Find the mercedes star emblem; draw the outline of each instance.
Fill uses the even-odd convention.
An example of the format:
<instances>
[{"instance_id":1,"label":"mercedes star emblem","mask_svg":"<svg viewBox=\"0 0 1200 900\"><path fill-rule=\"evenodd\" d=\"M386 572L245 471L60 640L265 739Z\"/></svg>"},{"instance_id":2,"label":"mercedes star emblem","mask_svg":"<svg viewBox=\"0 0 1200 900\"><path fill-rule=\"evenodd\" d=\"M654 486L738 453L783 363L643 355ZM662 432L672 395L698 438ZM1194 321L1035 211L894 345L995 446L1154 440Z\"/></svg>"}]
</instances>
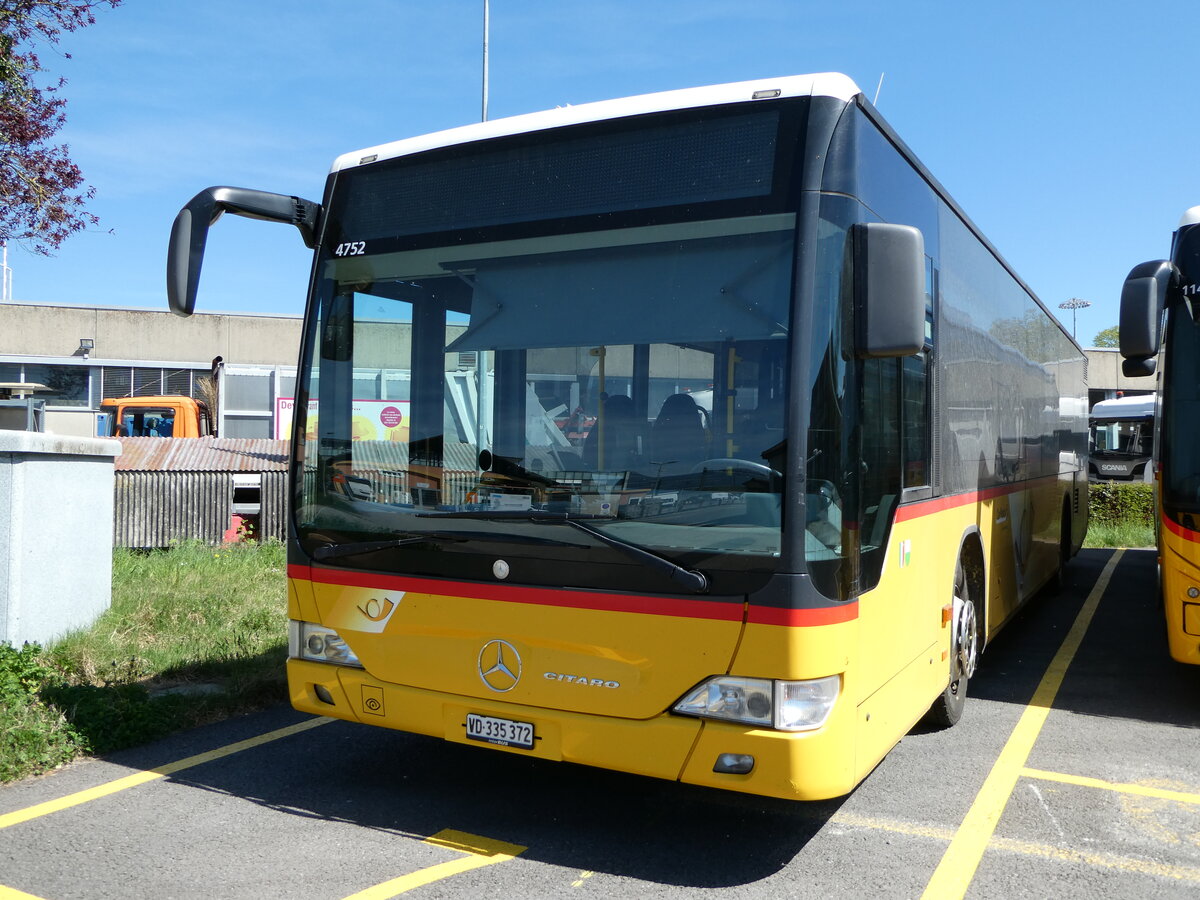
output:
<instances>
[{"instance_id":1,"label":"mercedes star emblem","mask_svg":"<svg viewBox=\"0 0 1200 900\"><path fill-rule=\"evenodd\" d=\"M512 644L502 640L494 639L485 644L480 653L478 661L478 670L482 680L492 691L505 692L512 690L521 678L522 662L520 656Z\"/></svg>"}]
</instances>

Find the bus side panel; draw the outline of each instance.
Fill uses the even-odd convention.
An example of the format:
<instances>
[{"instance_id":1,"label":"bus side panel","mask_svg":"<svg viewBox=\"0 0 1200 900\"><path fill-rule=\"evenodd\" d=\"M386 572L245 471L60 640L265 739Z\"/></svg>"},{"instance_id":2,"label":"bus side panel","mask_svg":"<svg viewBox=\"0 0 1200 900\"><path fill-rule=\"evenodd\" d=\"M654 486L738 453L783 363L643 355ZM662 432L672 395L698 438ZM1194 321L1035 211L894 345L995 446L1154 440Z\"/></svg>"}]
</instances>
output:
<instances>
[{"instance_id":1,"label":"bus side panel","mask_svg":"<svg viewBox=\"0 0 1200 900\"><path fill-rule=\"evenodd\" d=\"M681 780L688 783L788 799L815 800L844 795L859 781L855 771L855 674L851 661L859 642L856 603L835 609L791 611L791 621L820 623L828 617L844 619L823 624L766 624L755 622L756 612L753 607L730 674L785 679L810 679L841 673L843 677L840 695L826 724L815 731L794 733L757 729L734 723L706 721ZM747 754L755 758L754 770L743 776L712 771L719 755L727 753Z\"/></svg>"},{"instance_id":2,"label":"bus side panel","mask_svg":"<svg viewBox=\"0 0 1200 900\"><path fill-rule=\"evenodd\" d=\"M815 679L846 671L858 646L858 604L850 603L844 607L827 610L794 610L790 612L792 624L764 624L757 621L757 608L753 607L729 674L739 676L784 679Z\"/></svg>"},{"instance_id":3,"label":"bus side panel","mask_svg":"<svg viewBox=\"0 0 1200 900\"><path fill-rule=\"evenodd\" d=\"M288 613L289 619L300 621L319 622L317 607L313 595L312 582L302 578L288 577Z\"/></svg>"},{"instance_id":4,"label":"bus side panel","mask_svg":"<svg viewBox=\"0 0 1200 900\"><path fill-rule=\"evenodd\" d=\"M924 654L942 637L943 607L952 602L955 564L962 534L975 522L974 507L960 507L912 516L901 514L891 530L879 585L859 598L861 624L856 681L860 689L854 700L860 705ZM897 740L928 707L947 679L934 677L932 693L925 691L905 704L901 718L909 718L909 710L917 710L895 736Z\"/></svg>"},{"instance_id":5,"label":"bus side panel","mask_svg":"<svg viewBox=\"0 0 1200 900\"><path fill-rule=\"evenodd\" d=\"M1062 482L1057 478L1049 477L1025 483L981 502L981 530L988 572L988 590L986 618L986 634L989 639L1040 589L1048 583L1057 569L1064 497Z\"/></svg>"},{"instance_id":6,"label":"bus side panel","mask_svg":"<svg viewBox=\"0 0 1200 900\"><path fill-rule=\"evenodd\" d=\"M855 711L852 703L838 702L824 728L810 732L792 733L753 729L732 723L706 721L680 780L687 783L790 800L820 800L841 796L852 790L861 777L855 770ZM754 770L745 775L713 772L718 756L725 753L748 754L755 758Z\"/></svg>"},{"instance_id":7,"label":"bus side panel","mask_svg":"<svg viewBox=\"0 0 1200 900\"><path fill-rule=\"evenodd\" d=\"M1187 530L1163 517L1160 527L1160 555L1163 605L1170 655L1175 661L1200 666L1200 598L1193 600L1186 595L1189 588L1200 588L1200 533Z\"/></svg>"},{"instance_id":8,"label":"bus side panel","mask_svg":"<svg viewBox=\"0 0 1200 900\"><path fill-rule=\"evenodd\" d=\"M1064 505L1071 509L1072 480L1069 473L1055 477L1042 479L1030 485L1030 495L1034 505L1033 516L1034 522L1030 562L1028 566L1027 597L1047 584L1054 577L1060 563L1060 544L1063 534L1062 530Z\"/></svg>"},{"instance_id":9,"label":"bus side panel","mask_svg":"<svg viewBox=\"0 0 1200 900\"><path fill-rule=\"evenodd\" d=\"M944 611L952 603L955 568L963 537L977 522L976 507L972 504L924 513L901 513L892 529L880 585L860 598L860 636L857 671L852 681L858 686L857 703L856 779L864 778L923 715L948 683L949 671L950 623Z\"/></svg>"}]
</instances>

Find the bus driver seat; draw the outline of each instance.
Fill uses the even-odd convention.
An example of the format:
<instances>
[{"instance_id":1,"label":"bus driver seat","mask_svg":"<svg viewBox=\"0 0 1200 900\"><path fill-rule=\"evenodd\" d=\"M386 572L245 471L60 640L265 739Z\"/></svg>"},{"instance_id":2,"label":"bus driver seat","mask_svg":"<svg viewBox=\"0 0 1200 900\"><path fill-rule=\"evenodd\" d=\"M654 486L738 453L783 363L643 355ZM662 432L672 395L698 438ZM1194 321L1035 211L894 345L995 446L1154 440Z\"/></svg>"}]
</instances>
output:
<instances>
[{"instance_id":1,"label":"bus driver seat","mask_svg":"<svg viewBox=\"0 0 1200 900\"><path fill-rule=\"evenodd\" d=\"M674 394L665 400L651 428L651 462L662 467L660 471L664 473L689 471L692 465L707 458L707 432L705 426L705 413L689 394Z\"/></svg>"}]
</instances>

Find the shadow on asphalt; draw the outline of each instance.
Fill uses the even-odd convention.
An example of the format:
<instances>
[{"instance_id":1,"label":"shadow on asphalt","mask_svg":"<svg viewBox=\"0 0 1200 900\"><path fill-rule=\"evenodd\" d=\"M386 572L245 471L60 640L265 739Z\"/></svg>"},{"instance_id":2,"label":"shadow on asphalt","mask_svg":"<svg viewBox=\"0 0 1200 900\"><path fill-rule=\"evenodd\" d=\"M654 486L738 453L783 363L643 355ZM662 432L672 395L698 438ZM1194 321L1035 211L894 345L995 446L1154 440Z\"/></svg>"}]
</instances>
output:
<instances>
[{"instance_id":1,"label":"shadow on asphalt","mask_svg":"<svg viewBox=\"0 0 1200 900\"><path fill-rule=\"evenodd\" d=\"M1054 702L1054 708L1090 715L1200 728L1200 668L1175 663L1169 656L1158 594L1155 550L1125 550L1096 609L1095 614ZM970 687L973 697L1027 705L1114 550L1104 549L1083 550L1068 567L1067 588L1061 593L1043 592L1009 623L987 649Z\"/></svg>"},{"instance_id":2,"label":"shadow on asphalt","mask_svg":"<svg viewBox=\"0 0 1200 900\"><path fill-rule=\"evenodd\" d=\"M785 868L841 807L846 798L826 802L790 803L463 746L435 739L337 721L215 764L206 764L170 776L178 783L241 798L296 816L346 823L421 840L453 823L456 829L527 846L523 859L681 887L726 888L758 882ZM136 766L162 765L170 741L109 757L109 761ZM261 722L268 715L283 724L305 718L281 709L242 720ZM212 734L201 738L210 747Z\"/></svg>"}]
</instances>

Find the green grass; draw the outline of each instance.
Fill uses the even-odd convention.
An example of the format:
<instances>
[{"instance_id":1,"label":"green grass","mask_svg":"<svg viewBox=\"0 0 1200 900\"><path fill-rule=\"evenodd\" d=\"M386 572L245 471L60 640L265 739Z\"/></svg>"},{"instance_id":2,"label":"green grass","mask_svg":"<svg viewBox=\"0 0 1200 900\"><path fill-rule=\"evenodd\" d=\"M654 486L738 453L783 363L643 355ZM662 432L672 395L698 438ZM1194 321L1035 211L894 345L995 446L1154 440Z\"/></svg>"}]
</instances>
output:
<instances>
[{"instance_id":1,"label":"green grass","mask_svg":"<svg viewBox=\"0 0 1200 900\"><path fill-rule=\"evenodd\" d=\"M286 616L285 548L280 543L242 543L217 548L190 542L163 552L114 551L112 605L89 629L69 635L47 648L0 646L0 783L51 769L81 754L104 753L149 741L181 729L285 700Z\"/></svg>"},{"instance_id":2,"label":"green grass","mask_svg":"<svg viewBox=\"0 0 1200 900\"><path fill-rule=\"evenodd\" d=\"M0 783L62 764L70 760L79 752L82 742L59 711L39 700L37 691L55 674L39 661L39 647L27 646L18 651L7 644L0 644Z\"/></svg>"},{"instance_id":3,"label":"green grass","mask_svg":"<svg viewBox=\"0 0 1200 900\"><path fill-rule=\"evenodd\" d=\"M1156 544L1153 526L1140 523L1116 522L1101 522L1091 521L1083 546L1090 548L1137 548L1152 547Z\"/></svg>"}]
</instances>

